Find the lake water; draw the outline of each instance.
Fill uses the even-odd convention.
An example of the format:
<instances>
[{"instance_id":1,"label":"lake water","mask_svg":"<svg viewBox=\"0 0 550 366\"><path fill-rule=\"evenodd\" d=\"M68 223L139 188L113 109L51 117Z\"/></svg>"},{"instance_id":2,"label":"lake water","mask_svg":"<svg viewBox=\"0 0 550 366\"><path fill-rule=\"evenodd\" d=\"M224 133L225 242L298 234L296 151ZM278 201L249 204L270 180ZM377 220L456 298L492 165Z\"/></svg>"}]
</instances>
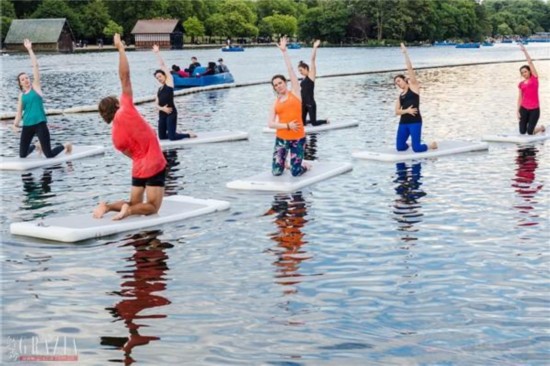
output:
<instances>
[{"instance_id":1,"label":"lake water","mask_svg":"<svg viewBox=\"0 0 550 366\"><path fill-rule=\"evenodd\" d=\"M490 144L490 150L398 165L352 160L351 151L393 145L398 120L392 112L397 94L390 72L318 80L316 90L319 117L339 121L360 121L360 127L323 133L308 138L308 157L322 161L353 161L354 171L290 194L248 193L225 189L226 182L269 169L274 136L262 133L274 95L268 85L205 92L176 98L181 127L201 131L225 129L249 131L249 141L203 145L167 151L170 168L166 195L180 194L231 201L231 210L154 228L69 245L9 235L9 223L49 216L90 212L98 201L126 198L130 183L130 161L112 149L109 129L95 113L49 117L52 141L107 145L106 155L26 172L1 172L2 199L2 325L3 361L7 363L38 339L38 353L44 349L43 339L66 341L70 352L77 348L79 364L224 365L545 365L549 357L549 194L550 164L548 144ZM482 134L516 130L515 110L520 61L500 64L420 70L425 140L479 139ZM104 94L119 93L116 76L116 53L71 55L39 55L48 109L93 104ZM320 49L319 74L399 68L404 64L398 49L349 49ZM469 50L414 48L409 51L415 66L522 59L517 47L501 45L491 49ZM265 80L285 69L277 50L251 49L239 54L222 54L238 82ZM156 87L152 72L157 66L151 52L129 53L136 96L152 95ZM27 58L20 56L2 57L2 111L13 111L17 91L14 81L18 71L29 69ZM550 61L538 61L543 123L549 124ZM14 156L19 140L7 122L0 124L3 156ZM533 57L550 57L550 45L529 45ZM138 107L154 126L157 115L151 103ZM165 53L168 64L191 55L190 51ZM192 51L201 60L216 59L221 51ZM310 49L291 52L292 61L308 60Z\"/></svg>"}]
</instances>

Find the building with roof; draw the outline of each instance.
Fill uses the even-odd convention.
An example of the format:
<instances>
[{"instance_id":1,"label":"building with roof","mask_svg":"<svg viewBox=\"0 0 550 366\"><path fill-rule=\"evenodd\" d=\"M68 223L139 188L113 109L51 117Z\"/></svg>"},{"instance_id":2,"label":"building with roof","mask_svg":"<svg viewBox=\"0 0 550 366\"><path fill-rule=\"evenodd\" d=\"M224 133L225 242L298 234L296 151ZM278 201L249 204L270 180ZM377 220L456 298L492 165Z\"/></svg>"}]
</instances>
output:
<instances>
[{"instance_id":1,"label":"building with roof","mask_svg":"<svg viewBox=\"0 0 550 366\"><path fill-rule=\"evenodd\" d=\"M15 19L13 20L6 36L4 43L6 50L19 51L25 51L23 44L23 39L28 39L32 42L34 51L67 52L73 52L74 37L66 18L51 18L49 19Z\"/></svg>"},{"instance_id":2,"label":"building with roof","mask_svg":"<svg viewBox=\"0 0 550 366\"><path fill-rule=\"evenodd\" d=\"M149 20L138 20L131 33L134 35L136 48L150 48L155 44L162 48L179 49L183 49L183 39L184 29L181 21L174 19L153 19Z\"/></svg>"}]
</instances>

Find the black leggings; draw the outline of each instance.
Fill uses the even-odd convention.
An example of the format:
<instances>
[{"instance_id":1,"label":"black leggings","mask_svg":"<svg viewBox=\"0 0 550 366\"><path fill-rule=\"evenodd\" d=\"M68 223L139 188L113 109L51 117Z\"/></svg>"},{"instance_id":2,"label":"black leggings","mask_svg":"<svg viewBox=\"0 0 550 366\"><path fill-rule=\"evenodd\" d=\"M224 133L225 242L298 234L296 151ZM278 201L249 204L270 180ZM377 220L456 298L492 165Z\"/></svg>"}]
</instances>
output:
<instances>
[{"instance_id":1,"label":"black leggings","mask_svg":"<svg viewBox=\"0 0 550 366\"><path fill-rule=\"evenodd\" d=\"M316 117L316 104L314 100L311 104L302 103L302 120L304 124L304 125L311 124L314 126L325 124L327 123L327 120L317 120ZM308 122L306 119L307 115L309 112L310 119Z\"/></svg>"},{"instance_id":2,"label":"black leggings","mask_svg":"<svg viewBox=\"0 0 550 366\"><path fill-rule=\"evenodd\" d=\"M519 130L522 135L526 133L531 136L534 132L535 128L540 116L540 108L533 109L529 110L523 107L520 107L520 113Z\"/></svg>"},{"instance_id":3,"label":"black leggings","mask_svg":"<svg viewBox=\"0 0 550 366\"><path fill-rule=\"evenodd\" d=\"M40 143L42 151L47 158L52 158L54 157L64 150L64 146L58 143L52 151L49 130L46 122L41 122L37 124L29 126L23 126L22 129L20 140L19 157L24 158L34 151L35 146L31 144L33 138L36 134Z\"/></svg>"},{"instance_id":4,"label":"black leggings","mask_svg":"<svg viewBox=\"0 0 550 366\"><path fill-rule=\"evenodd\" d=\"M164 140L164 139L175 140L180 140L185 138L189 138L191 135L187 134L176 133L177 123L177 112L175 111L170 114L163 113L159 113L158 132L159 139Z\"/></svg>"}]
</instances>

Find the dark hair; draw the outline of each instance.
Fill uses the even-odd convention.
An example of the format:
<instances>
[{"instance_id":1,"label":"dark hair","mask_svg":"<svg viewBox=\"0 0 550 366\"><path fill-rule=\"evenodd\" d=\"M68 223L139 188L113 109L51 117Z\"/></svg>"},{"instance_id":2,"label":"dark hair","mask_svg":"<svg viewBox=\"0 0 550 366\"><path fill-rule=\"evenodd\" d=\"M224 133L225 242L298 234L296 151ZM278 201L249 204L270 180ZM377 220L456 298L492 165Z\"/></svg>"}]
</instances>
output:
<instances>
[{"instance_id":1,"label":"dark hair","mask_svg":"<svg viewBox=\"0 0 550 366\"><path fill-rule=\"evenodd\" d=\"M408 81L406 77L404 76L406 75L400 74L396 75L394 78L394 83L396 79L399 78L403 80L407 83L408 83Z\"/></svg>"},{"instance_id":2,"label":"dark hair","mask_svg":"<svg viewBox=\"0 0 550 366\"><path fill-rule=\"evenodd\" d=\"M107 124L111 123L114 118L115 114L119 108L119 102L116 96L109 96L104 98L100 101L98 105L98 109L99 113L103 119Z\"/></svg>"},{"instance_id":3,"label":"dark hair","mask_svg":"<svg viewBox=\"0 0 550 366\"><path fill-rule=\"evenodd\" d=\"M279 74L272 76L271 83L273 87L273 81L277 79L280 79L284 81L286 84L287 80L284 75L280 74Z\"/></svg>"},{"instance_id":4,"label":"dark hair","mask_svg":"<svg viewBox=\"0 0 550 366\"><path fill-rule=\"evenodd\" d=\"M197 57L193 56L192 55L191 59L197 60Z\"/></svg>"},{"instance_id":5,"label":"dark hair","mask_svg":"<svg viewBox=\"0 0 550 366\"><path fill-rule=\"evenodd\" d=\"M17 79L18 85L21 91L23 90L20 80L20 76L23 75L27 74L24 72L22 72L17 75Z\"/></svg>"},{"instance_id":6,"label":"dark hair","mask_svg":"<svg viewBox=\"0 0 550 366\"><path fill-rule=\"evenodd\" d=\"M208 68L211 69L215 69L216 67L216 63L214 62L208 62Z\"/></svg>"},{"instance_id":7,"label":"dark hair","mask_svg":"<svg viewBox=\"0 0 550 366\"><path fill-rule=\"evenodd\" d=\"M172 71L173 71L177 72L181 70L180 67L174 64L173 66L172 64Z\"/></svg>"},{"instance_id":8,"label":"dark hair","mask_svg":"<svg viewBox=\"0 0 550 366\"><path fill-rule=\"evenodd\" d=\"M532 74L531 70L529 65L524 65L520 67L520 72L524 69L528 70L530 75Z\"/></svg>"},{"instance_id":9,"label":"dark hair","mask_svg":"<svg viewBox=\"0 0 550 366\"><path fill-rule=\"evenodd\" d=\"M155 75L159 73L166 77L166 73L162 70L161 69L157 69L154 73L154 74L152 75L157 76Z\"/></svg>"},{"instance_id":10,"label":"dark hair","mask_svg":"<svg viewBox=\"0 0 550 366\"><path fill-rule=\"evenodd\" d=\"M307 64L302 61L300 61L298 65L299 68L303 68L307 70L308 71L309 71L309 67L308 64Z\"/></svg>"}]
</instances>

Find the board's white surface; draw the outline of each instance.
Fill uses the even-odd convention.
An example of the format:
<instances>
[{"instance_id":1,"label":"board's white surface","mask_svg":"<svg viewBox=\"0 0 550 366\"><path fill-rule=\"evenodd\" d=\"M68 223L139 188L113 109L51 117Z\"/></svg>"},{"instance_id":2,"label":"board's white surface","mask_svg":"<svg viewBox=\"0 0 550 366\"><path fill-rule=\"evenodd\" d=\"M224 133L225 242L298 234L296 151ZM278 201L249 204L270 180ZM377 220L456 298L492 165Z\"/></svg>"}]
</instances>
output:
<instances>
[{"instance_id":1,"label":"board's white surface","mask_svg":"<svg viewBox=\"0 0 550 366\"><path fill-rule=\"evenodd\" d=\"M328 130L348 128L353 127L357 127L360 123L356 121L349 121L347 122L331 122L327 124L323 124L318 126L306 125L305 128L305 133L308 134L315 133ZM264 133L275 133L277 129L268 128L270 127L265 127L263 130Z\"/></svg>"},{"instance_id":2,"label":"board's white surface","mask_svg":"<svg viewBox=\"0 0 550 366\"><path fill-rule=\"evenodd\" d=\"M519 143L517 144L526 143L530 143L550 139L550 133L546 132L541 134L531 135L521 135L517 132L513 133L507 133L491 135L485 135L481 138L485 141L496 142L502 142Z\"/></svg>"},{"instance_id":3,"label":"board's white surface","mask_svg":"<svg viewBox=\"0 0 550 366\"><path fill-rule=\"evenodd\" d=\"M332 177L352 170L352 164L344 162L313 162L307 161L313 168L301 176L297 177L293 177L288 169L280 176L273 176L270 170L241 180L237 180L227 183L227 187L233 189L263 191L288 192L292 192L304 187Z\"/></svg>"},{"instance_id":4,"label":"board's white surface","mask_svg":"<svg viewBox=\"0 0 550 366\"><path fill-rule=\"evenodd\" d=\"M438 149L434 150L427 150L426 152L418 153L413 152L411 148L406 151L399 151L395 150L395 147L388 147L370 151L360 151L352 153L353 157L361 159L372 160L387 162L397 162L409 160L413 160L436 157L474 151L488 150L488 144L484 142L451 141L450 141L442 141L438 143Z\"/></svg>"},{"instance_id":5,"label":"board's white surface","mask_svg":"<svg viewBox=\"0 0 550 366\"><path fill-rule=\"evenodd\" d=\"M63 162L70 161L90 156L104 153L104 146L82 146L74 145L71 154L67 154L63 151L53 158L48 159L42 154L34 152L25 158L13 157L0 157L0 170L27 170L39 167L55 165Z\"/></svg>"},{"instance_id":6,"label":"board's white surface","mask_svg":"<svg viewBox=\"0 0 550 366\"><path fill-rule=\"evenodd\" d=\"M193 138L187 138L179 140L174 141L166 140L159 140L162 149L191 145L206 143L210 143L241 140L248 139L248 133L240 131L213 131L209 132L196 132L197 137Z\"/></svg>"},{"instance_id":7,"label":"board's white surface","mask_svg":"<svg viewBox=\"0 0 550 366\"><path fill-rule=\"evenodd\" d=\"M41 220L13 223L9 226L11 234L27 236L65 242L74 242L91 238L96 238L117 233L133 230L138 230L149 227L156 226L218 211L228 209L230 204L226 201L197 199L189 196L170 196L164 198L161 208L157 214L146 216L131 216L119 221L112 220L115 212L108 213L101 219L92 218L92 208L89 213L69 216L49 217Z\"/></svg>"}]
</instances>

